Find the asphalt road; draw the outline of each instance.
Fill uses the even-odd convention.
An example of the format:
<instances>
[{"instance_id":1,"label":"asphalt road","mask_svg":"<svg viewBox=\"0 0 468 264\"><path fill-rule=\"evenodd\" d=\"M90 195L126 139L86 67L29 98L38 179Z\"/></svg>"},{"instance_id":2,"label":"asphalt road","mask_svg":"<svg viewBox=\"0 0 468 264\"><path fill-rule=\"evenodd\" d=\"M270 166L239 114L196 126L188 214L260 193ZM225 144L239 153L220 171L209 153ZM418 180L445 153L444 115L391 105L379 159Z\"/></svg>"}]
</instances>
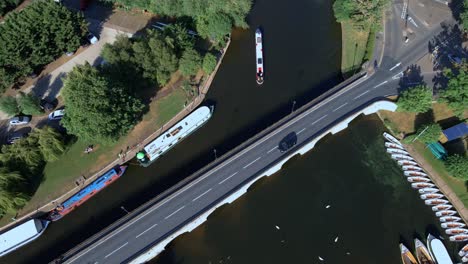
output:
<instances>
[{"instance_id":1,"label":"asphalt road","mask_svg":"<svg viewBox=\"0 0 468 264\"><path fill-rule=\"evenodd\" d=\"M345 88L304 112L255 142L213 169L185 186L162 201L156 204L83 250L68 259L65 263L121 263L131 260L139 252L150 244L166 237L198 215L207 210L215 203L241 187L247 181L273 165L279 158L290 153L280 153L277 147L279 142L289 133L295 132L299 138L296 147L313 139L317 134L371 102L384 96L396 94L399 89L399 82L405 81L404 70L428 52L428 47L427 43L440 33L441 27L426 29L405 46L388 37L385 41L386 45L395 47L385 51L382 63L375 73L358 81L349 88ZM387 31L394 32L393 26L389 21ZM398 48L395 43L402 47Z\"/></svg>"}]
</instances>

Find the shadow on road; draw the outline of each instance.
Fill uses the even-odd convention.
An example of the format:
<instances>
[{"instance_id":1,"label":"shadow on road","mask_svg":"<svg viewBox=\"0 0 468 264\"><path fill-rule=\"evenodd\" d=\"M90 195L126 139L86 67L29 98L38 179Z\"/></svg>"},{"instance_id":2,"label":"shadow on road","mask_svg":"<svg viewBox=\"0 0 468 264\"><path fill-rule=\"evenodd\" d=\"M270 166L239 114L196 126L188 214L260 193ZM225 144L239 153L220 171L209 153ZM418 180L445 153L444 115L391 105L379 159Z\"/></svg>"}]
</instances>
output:
<instances>
[{"instance_id":1,"label":"shadow on road","mask_svg":"<svg viewBox=\"0 0 468 264\"><path fill-rule=\"evenodd\" d=\"M406 90L411 87L413 87L419 85L426 85L420 66L415 64L413 64L409 66L403 71L403 75L400 79L399 82L398 93L402 93L401 92Z\"/></svg>"}]
</instances>

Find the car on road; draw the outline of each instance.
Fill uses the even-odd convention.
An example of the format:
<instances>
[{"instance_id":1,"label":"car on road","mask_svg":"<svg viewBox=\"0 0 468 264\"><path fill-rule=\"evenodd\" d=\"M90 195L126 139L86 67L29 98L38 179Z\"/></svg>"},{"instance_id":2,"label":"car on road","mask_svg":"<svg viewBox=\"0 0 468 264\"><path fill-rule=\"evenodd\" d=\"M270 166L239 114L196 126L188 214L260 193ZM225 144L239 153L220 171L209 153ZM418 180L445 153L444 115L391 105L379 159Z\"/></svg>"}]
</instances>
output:
<instances>
[{"instance_id":1,"label":"car on road","mask_svg":"<svg viewBox=\"0 0 468 264\"><path fill-rule=\"evenodd\" d=\"M9 122L9 124L14 126L19 125L23 125L27 124L31 121L30 117L26 116L16 116L12 118L11 118Z\"/></svg>"},{"instance_id":2,"label":"car on road","mask_svg":"<svg viewBox=\"0 0 468 264\"><path fill-rule=\"evenodd\" d=\"M92 33L88 33L87 38L87 39L90 44L94 44L98 42L98 38L93 34Z\"/></svg>"},{"instance_id":3,"label":"car on road","mask_svg":"<svg viewBox=\"0 0 468 264\"><path fill-rule=\"evenodd\" d=\"M291 132L280 141L278 147L281 153L285 152L295 145L297 144L297 135L295 132Z\"/></svg>"},{"instance_id":4,"label":"car on road","mask_svg":"<svg viewBox=\"0 0 468 264\"><path fill-rule=\"evenodd\" d=\"M61 110L57 110L49 114L48 119L51 120L61 120L63 118L65 111L64 109L59 109Z\"/></svg>"}]
</instances>

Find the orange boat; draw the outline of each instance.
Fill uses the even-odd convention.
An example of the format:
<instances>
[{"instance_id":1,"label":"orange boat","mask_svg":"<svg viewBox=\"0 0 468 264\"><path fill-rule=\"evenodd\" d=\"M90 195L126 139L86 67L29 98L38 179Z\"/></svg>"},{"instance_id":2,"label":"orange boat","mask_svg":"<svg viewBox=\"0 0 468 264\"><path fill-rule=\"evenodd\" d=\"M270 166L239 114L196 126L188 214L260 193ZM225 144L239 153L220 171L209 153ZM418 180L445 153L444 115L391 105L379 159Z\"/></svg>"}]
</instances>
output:
<instances>
[{"instance_id":1,"label":"orange boat","mask_svg":"<svg viewBox=\"0 0 468 264\"><path fill-rule=\"evenodd\" d=\"M400 242L400 247L402 262L404 264L418 264L415 258L411 252L401 243Z\"/></svg>"},{"instance_id":2,"label":"orange boat","mask_svg":"<svg viewBox=\"0 0 468 264\"><path fill-rule=\"evenodd\" d=\"M435 264L435 262L433 258L431 257L429 252L422 242L418 239L417 238L413 241L415 241L416 253L416 257L419 263L420 264Z\"/></svg>"}]
</instances>

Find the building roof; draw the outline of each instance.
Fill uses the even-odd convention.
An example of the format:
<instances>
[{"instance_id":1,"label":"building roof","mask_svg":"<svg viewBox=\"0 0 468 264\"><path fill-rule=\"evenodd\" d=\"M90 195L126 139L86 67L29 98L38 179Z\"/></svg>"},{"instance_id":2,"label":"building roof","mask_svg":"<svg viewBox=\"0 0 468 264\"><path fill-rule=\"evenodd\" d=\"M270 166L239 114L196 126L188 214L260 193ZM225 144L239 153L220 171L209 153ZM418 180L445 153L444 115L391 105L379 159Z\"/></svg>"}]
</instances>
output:
<instances>
[{"instance_id":1,"label":"building roof","mask_svg":"<svg viewBox=\"0 0 468 264\"><path fill-rule=\"evenodd\" d=\"M462 137L468 134L468 124L466 123L461 123L457 125L456 125L445 130L443 130L443 132L447 139L449 141Z\"/></svg>"}]
</instances>

